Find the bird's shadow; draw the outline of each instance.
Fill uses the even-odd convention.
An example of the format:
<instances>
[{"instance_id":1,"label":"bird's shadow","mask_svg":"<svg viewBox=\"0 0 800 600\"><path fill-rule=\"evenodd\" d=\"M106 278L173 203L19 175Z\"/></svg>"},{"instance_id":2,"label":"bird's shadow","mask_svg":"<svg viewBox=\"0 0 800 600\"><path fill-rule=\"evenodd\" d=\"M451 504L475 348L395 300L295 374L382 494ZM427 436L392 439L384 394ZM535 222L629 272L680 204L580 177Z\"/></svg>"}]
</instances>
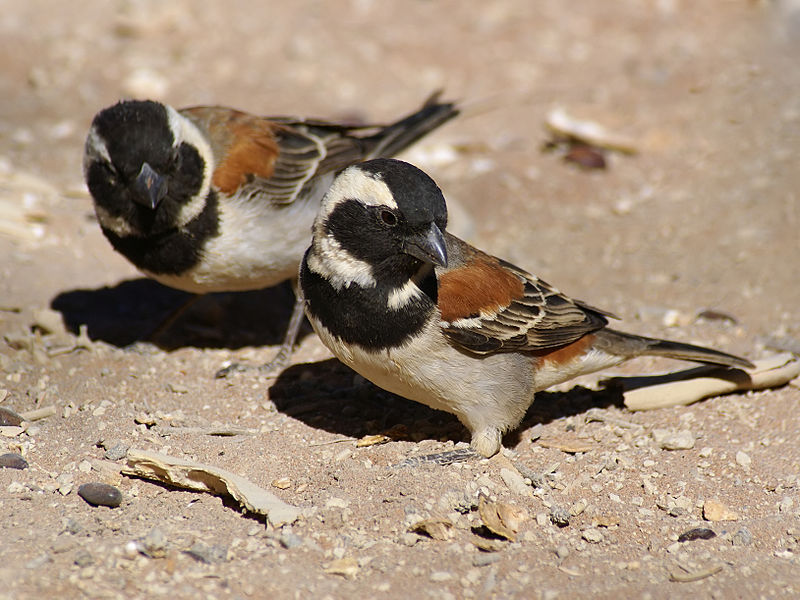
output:
<instances>
[{"instance_id":1,"label":"bird's shadow","mask_svg":"<svg viewBox=\"0 0 800 600\"><path fill-rule=\"evenodd\" d=\"M469 432L453 415L433 409L383 390L360 377L335 358L320 362L293 365L282 372L270 388L269 395L278 410L309 425L338 435L359 438L368 435L382 433L394 440L408 440L417 442L427 439L456 442L469 440ZM522 432L536 424L544 424L573 415L583 414L592 407L623 407L623 397L620 389L613 387L599 391L577 386L566 392L539 392L519 427L505 436L504 445L513 447L521 441Z\"/></svg>"},{"instance_id":2,"label":"bird's shadow","mask_svg":"<svg viewBox=\"0 0 800 600\"><path fill-rule=\"evenodd\" d=\"M186 346L235 349L240 347L273 345L281 343L289 320L294 302L294 295L288 282L271 288L246 292L215 293L199 296L166 287L148 278L123 281L117 285L92 289L77 289L61 292L51 302L51 309L60 312L68 330L78 333L81 326L85 324L89 338L119 347L125 347L140 341L148 341L165 350L172 350ZM311 330L303 326L300 338Z\"/></svg>"}]
</instances>

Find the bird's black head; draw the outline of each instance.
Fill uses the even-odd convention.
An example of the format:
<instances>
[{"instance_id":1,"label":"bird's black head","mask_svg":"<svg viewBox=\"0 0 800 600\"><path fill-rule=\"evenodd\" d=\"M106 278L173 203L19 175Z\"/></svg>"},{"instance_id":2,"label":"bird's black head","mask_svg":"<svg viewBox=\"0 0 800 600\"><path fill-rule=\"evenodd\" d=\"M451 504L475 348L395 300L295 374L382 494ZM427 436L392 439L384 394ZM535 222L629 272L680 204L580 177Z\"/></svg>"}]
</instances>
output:
<instances>
[{"instance_id":1,"label":"bird's black head","mask_svg":"<svg viewBox=\"0 0 800 600\"><path fill-rule=\"evenodd\" d=\"M94 118L85 146L84 173L88 187L93 197L98 218L103 227L120 236L142 236L155 235L183 225L202 210L202 203L208 188L210 150L193 124L169 106L151 101L123 101L99 112Z\"/></svg>"},{"instance_id":2,"label":"bird's black head","mask_svg":"<svg viewBox=\"0 0 800 600\"><path fill-rule=\"evenodd\" d=\"M352 268L354 281L359 281L357 270L368 272L369 278L400 285L425 264L445 266L447 262L446 248L443 233L447 224L447 213L445 201L441 191L434 181L420 169L399 160L380 158L357 164L344 170L333 183L324 200L315 227L315 241L330 269L345 278L347 269Z\"/></svg>"}]
</instances>

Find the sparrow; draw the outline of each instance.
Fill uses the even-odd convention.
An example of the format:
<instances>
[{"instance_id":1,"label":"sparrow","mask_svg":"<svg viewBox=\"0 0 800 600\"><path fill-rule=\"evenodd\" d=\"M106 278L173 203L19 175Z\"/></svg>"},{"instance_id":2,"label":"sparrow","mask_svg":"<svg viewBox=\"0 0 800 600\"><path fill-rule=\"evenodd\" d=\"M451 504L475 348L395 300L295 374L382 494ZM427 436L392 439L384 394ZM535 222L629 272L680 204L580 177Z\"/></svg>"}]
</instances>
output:
<instances>
[{"instance_id":1,"label":"sparrow","mask_svg":"<svg viewBox=\"0 0 800 600\"><path fill-rule=\"evenodd\" d=\"M398 153L460 113L453 103L440 103L436 92L415 112L387 126L356 125L290 117L261 117L222 106L201 106L179 109L151 100L125 100L100 111L93 119L85 144L83 168L99 225L112 246L144 274L167 286L198 294L262 289L297 277L300 262L310 239L311 226L323 196L338 171L354 162ZM302 319L302 304L298 301L281 352L289 355Z\"/></svg>"},{"instance_id":2,"label":"sparrow","mask_svg":"<svg viewBox=\"0 0 800 600\"><path fill-rule=\"evenodd\" d=\"M427 174L406 162L390 159L374 159L347 168L337 177L325 196L313 226L312 242L301 264L300 285L305 300L305 312L320 339L339 360L381 388L436 409L454 414L471 433L471 448L487 458L500 451L502 435L519 424L537 392L580 375L612 367L637 356L650 355L735 367L752 368L748 360L712 349L622 332L606 327L612 314L571 298L544 281L506 261L487 254L447 232L447 207L441 190Z\"/></svg>"}]
</instances>

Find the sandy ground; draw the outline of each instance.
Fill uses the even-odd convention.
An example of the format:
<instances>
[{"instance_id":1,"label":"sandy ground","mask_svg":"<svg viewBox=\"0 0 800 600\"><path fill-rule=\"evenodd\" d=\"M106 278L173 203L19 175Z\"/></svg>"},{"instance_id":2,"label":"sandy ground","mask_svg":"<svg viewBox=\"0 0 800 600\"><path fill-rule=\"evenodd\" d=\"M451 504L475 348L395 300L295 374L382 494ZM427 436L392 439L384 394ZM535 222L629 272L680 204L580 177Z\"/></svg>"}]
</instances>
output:
<instances>
[{"instance_id":1,"label":"sandy ground","mask_svg":"<svg viewBox=\"0 0 800 600\"><path fill-rule=\"evenodd\" d=\"M187 297L143 278L105 242L94 219L80 170L83 139L94 112L124 96L155 97L177 105L220 103L259 113L388 120L410 110L437 87L468 105L467 112L404 156L432 174L455 205L453 225L474 243L524 267L576 297L619 314L627 330L711 345L755 359L768 354L767 339L798 345L800 281L800 69L800 15L796 2L633 0L614 2L440 1L378 2L49 2L0 2L0 407L19 412L54 406L55 414L0 437L0 452L20 453L29 465L25 470L0 469L0 598L379 597L492 598L786 598L800 595L800 390L797 386L710 399L687 407L630 414L612 395L590 391L598 376L540 395L519 430L506 438L504 457L447 466L394 467L405 458L448 449L468 438L455 418L380 392L337 364L307 328L291 367L276 379L249 373L218 381L212 375L226 360L265 362L274 352L292 305L289 288L203 298L157 345L138 342ZM233 501L96 470L99 460L118 459L126 447L154 450L227 468L303 510L299 521L279 529L240 511ZM543 150L545 117L556 106L634 140L638 155L609 154L607 170L586 172ZM516 507L522 522L513 542L485 534L477 507L480 497ZM80 483L112 480L124 496L119 508L92 507L76 494ZM610 374L658 373L682 367L675 362L640 359ZM663 450L659 430L690 432L691 449ZM430 536L408 530L421 519L449 520ZM712 539L678 542L679 535L698 526L714 531ZM725 505L730 521L703 519L711 500ZM356 447L356 439L389 431L389 443ZM203 433L220 427L245 430L227 438ZM515 486L507 473L522 473L532 485ZM730 319L696 317L708 308L729 315Z\"/></svg>"}]
</instances>

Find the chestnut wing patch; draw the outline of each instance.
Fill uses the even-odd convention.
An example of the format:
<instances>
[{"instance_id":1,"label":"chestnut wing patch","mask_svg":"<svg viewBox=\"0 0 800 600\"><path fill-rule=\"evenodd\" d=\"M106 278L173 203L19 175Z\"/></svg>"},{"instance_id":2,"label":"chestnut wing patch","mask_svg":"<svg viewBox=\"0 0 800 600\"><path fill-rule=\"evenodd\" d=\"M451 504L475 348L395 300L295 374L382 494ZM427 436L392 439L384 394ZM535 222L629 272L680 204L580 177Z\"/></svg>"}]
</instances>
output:
<instances>
[{"instance_id":1,"label":"chestnut wing patch","mask_svg":"<svg viewBox=\"0 0 800 600\"><path fill-rule=\"evenodd\" d=\"M255 179L267 180L274 175L280 151L275 136L275 125L269 121L246 113L222 107L194 107L181 110L181 113L192 120L207 132L216 161L212 182L217 189L228 195L234 195L242 186Z\"/></svg>"},{"instance_id":2,"label":"chestnut wing patch","mask_svg":"<svg viewBox=\"0 0 800 600\"><path fill-rule=\"evenodd\" d=\"M439 279L439 306L442 316L442 330L452 343L476 354L491 354L499 352L534 351L563 347L606 325L609 314L569 298L538 278L508 263L487 255L478 254L463 267L442 273Z\"/></svg>"},{"instance_id":3,"label":"chestnut wing patch","mask_svg":"<svg viewBox=\"0 0 800 600\"><path fill-rule=\"evenodd\" d=\"M343 125L317 120L306 120L284 117L260 117L223 107L192 107L183 109L181 113L207 132L217 162L212 180L214 186L225 194L232 195L238 192L276 204L289 204L295 200L308 182L316 175L334 172L364 158L370 144L352 134L364 128L360 126Z\"/></svg>"}]
</instances>

